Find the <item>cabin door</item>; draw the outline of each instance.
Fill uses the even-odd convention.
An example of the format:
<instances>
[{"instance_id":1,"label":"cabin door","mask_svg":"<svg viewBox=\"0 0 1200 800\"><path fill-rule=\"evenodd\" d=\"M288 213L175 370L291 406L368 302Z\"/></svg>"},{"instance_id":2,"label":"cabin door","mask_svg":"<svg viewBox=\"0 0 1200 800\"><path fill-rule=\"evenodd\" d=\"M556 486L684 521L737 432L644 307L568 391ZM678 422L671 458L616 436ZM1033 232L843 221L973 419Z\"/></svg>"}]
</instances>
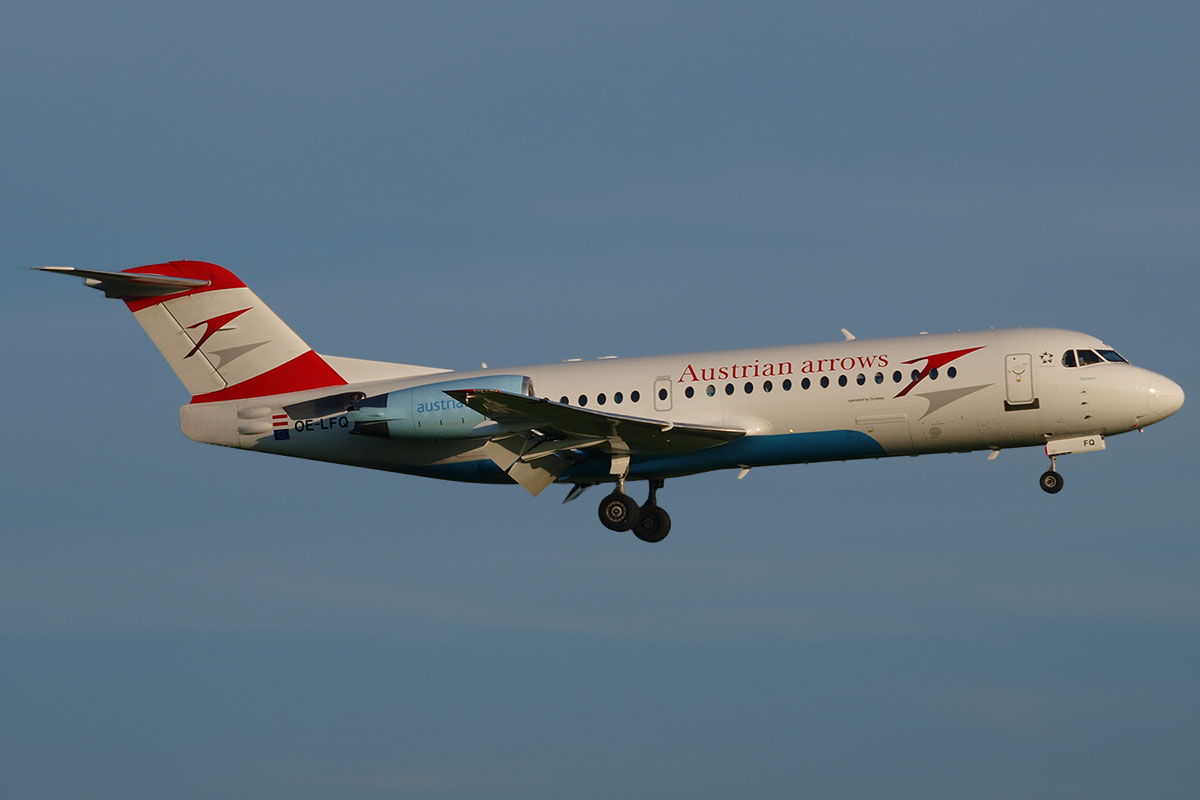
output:
<instances>
[{"instance_id":1,"label":"cabin door","mask_svg":"<svg viewBox=\"0 0 1200 800\"><path fill-rule=\"evenodd\" d=\"M1034 402L1034 389L1032 377L1032 358L1030 354L1008 354L1006 358L1006 388L1008 405L1027 405Z\"/></svg>"}]
</instances>

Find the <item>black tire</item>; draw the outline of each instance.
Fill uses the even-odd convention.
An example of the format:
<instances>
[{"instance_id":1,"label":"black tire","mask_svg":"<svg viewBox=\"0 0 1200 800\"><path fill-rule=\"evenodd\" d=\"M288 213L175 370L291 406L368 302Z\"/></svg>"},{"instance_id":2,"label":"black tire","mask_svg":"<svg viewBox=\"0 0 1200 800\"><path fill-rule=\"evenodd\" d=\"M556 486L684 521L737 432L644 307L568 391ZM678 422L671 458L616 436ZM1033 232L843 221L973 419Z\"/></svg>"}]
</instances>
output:
<instances>
[{"instance_id":1,"label":"black tire","mask_svg":"<svg viewBox=\"0 0 1200 800\"><path fill-rule=\"evenodd\" d=\"M1040 484L1042 490L1050 494L1057 494L1063 487L1063 479L1060 474L1053 470L1049 470L1041 475Z\"/></svg>"},{"instance_id":2,"label":"black tire","mask_svg":"<svg viewBox=\"0 0 1200 800\"><path fill-rule=\"evenodd\" d=\"M636 525L640 516L637 503L630 497L620 493L614 492L603 499L599 505L598 514L603 525L610 530L618 532L628 531Z\"/></svg>"},{"instance_id":3,"label":"black tire","mask_svg":"<svg viewBox=\"0 0 1200 800\"><path fill-rule=\"evenodd\" d=\"M671 519L665 510L656 506L643 506L640 510L638 522L633 529L635 535L639 540L650 543L661 542L669 534L671 526Z\"/></svg>"}]
</instances>

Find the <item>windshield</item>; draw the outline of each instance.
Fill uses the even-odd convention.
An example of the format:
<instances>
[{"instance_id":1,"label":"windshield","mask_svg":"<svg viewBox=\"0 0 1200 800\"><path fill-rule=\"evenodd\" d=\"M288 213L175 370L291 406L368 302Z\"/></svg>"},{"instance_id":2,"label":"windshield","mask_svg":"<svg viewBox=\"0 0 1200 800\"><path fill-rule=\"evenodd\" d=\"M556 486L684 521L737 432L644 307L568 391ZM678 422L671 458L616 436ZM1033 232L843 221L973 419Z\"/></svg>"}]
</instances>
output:
<instances>
[{"instance_id":1,"label":"windshield","mask_svg":"<svg viewBox=\"0 0 1200 800\"><path fill-rule=\"evenodd\" d=\"M1110 362L1121 363L1129 363L1114 350L1098 350L1099 354L1106 360Z\"/></svg>"},{"instance_id":2,"label":"windshield","mask_svg":"<svg viewBox=\"0 0 1200 800\"><path fill-rule=\"evenodd\" d=\"M1107 362L1118 363L1129 363L1113 349L1094 350L1080 350L1069 350L1064 353L1061 360L1062 365L1069 368L1099 364Z\"/></svg>"}]
</instances>

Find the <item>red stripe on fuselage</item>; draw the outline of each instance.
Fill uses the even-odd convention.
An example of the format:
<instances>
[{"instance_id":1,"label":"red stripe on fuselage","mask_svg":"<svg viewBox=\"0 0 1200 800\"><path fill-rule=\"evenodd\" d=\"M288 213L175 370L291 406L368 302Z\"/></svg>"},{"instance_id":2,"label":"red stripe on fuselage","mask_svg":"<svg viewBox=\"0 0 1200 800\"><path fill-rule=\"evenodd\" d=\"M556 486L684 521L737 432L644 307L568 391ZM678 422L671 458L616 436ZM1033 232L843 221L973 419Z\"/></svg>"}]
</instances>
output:
<instances>
[{"instance_id":1,"label":"red stripe on fuselage","mask_svg":"<svg viewBox=\"0 0 1200 800\"><path fill-rule=\"evenodd\" d=\"M902 362L906 364L914 364L923 360L927 362L920 371L918 377L914 379L899 393L895 397L902 397L928 376L933 369L938 369L965 355L984 348L980 346L930 355Z\"/></svg>"},{"instance_id":2,"label":"red stripe on fuselage","mask_svg":"<svg viewBox=\"0 0 1200 800\"><path fill-rule=\"evenodd\" d=\"M191 402L198 403L222 401L280 394L330 386L342 386L348 383L314 351L309 351L273 369L242 382L214 392L193 396Z\"/></svg>"}]
</instances>

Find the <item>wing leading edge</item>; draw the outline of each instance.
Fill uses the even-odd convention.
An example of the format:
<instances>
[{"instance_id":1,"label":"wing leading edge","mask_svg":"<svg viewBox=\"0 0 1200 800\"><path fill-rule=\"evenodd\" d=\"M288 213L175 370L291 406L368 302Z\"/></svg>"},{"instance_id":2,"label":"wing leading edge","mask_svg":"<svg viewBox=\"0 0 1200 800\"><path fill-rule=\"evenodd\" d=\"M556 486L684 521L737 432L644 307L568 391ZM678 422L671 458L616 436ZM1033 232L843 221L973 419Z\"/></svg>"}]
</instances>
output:
<instances>
[{"instance_id":1,"label":"wing leading edge","mask_svg":"<svg viewBox=\"0 0 1200 800\"><path fill-rule=\"evenodd\" d=\"M447 395L497 423L501 430L485 448L485 453L511 477L535 496L570 466L599 452L612 456L615 471L618 462L628 463L629 456L641 454L663 455L695 451L731 442L745 435L746 430L677 423L607 413L565 405L538 398L492 389L456 389L444 391Z\"/></svg>"}]
</instances>

